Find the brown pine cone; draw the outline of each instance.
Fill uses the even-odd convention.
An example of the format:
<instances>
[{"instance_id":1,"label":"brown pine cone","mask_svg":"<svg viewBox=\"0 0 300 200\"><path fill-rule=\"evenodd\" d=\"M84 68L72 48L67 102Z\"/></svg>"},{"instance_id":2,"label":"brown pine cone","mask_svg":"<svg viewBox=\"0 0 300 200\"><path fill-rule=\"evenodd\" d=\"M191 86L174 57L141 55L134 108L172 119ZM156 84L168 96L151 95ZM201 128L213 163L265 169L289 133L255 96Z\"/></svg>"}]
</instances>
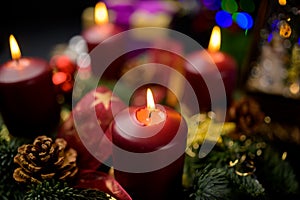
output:
<instances>
[{"instance_id":1,"label":"brown pine cone","mask_svg":"<svg viewBox=\"0 0 300 200\"><path fill-rule=\"evenodd\" d=\"M237 130L246 133L255 132L255 131L258 127L260 125L264 122L265 115L260 109L260 107L258 103L253 99L249 97L245 97L233 103L229 110L229 121L232 121L236 123Z\"/></svg>"},{"instance_id":2,"label":"brown pine cone","mask_svg":"<svg viewBox=\"0 0 300 200\"><path fill-rule=\"evenodd\" d=\"M18 182L33 182L38 183L44 180L49 179L56 178L62 180L74 177L78 170L76 163L77 152L71 148L66 151L67 142L61 138L57 138L54 143L50 137L44 136L39 136L34 140L33 144L24 144L18 148L18 154L14 158L14 162L18 164L20 167L16 169L13 174L14 179Z\"/></svg>"}]
</instances>

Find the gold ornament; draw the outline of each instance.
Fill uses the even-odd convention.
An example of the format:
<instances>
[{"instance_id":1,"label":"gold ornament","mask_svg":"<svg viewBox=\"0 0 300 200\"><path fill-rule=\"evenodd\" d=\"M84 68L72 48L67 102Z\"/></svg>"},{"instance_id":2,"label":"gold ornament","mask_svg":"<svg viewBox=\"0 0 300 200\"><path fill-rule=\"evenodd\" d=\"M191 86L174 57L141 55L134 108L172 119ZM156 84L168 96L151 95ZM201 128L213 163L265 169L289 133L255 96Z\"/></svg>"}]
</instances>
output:
<instances>
[{"instance_id":1,"label":"gold ornament","mask_svg":"<svg viewBox=\"0 0 300 200\"><path fill-rule=\"evenodd\" d=\"M240 132L248 133L255 132L258 127L264 122L265 114L261 111L260 106L257 101L249 97L244 97L233 103L229 110L229 121L235 122L236 124L237 131L242 131Z\"/></svg>"},{"instance_id":2,"label":"gold ornament","mask_svg":"<svg viewBox=\"0 0 300 200\"><path fill-rule=\"evenodd\" d=\"M292 30L289 24L285 21L281 21L279 24L279 33L281 37L285 38L289 38L292 32Z\"/></svg>"},{"instance_id":3,"label":"gold ornament","mask_svg":"<svg viewBox=\"0 0 300 200\"><path fill-rule=\"evenodd\" d=\"M111 100L112 101L116 101L119 100L117 97L113 96L111 92L99 93L101 92L95 92L94 95L96 99L95 100L91 105L90 107L93 107L101 103L102 103L105 109L108 110L110 105Z\"/></svg>"},{"instance_id":4,"label":"gold ornament","mask_svg":"<svg viewBox=\"0 0 300 200\"><path fill-rule=\"evenodd\" d=\"M205 140L207 140L221 144L222 142L222 138L218 136L229 134L234 131L236 127L235 128L235 123L231 122L220 123L214 122L214 118L210 117L209 113L200 113L202 114L197 114L191 117L187 120L188 122L188 132L187 145L186 152L189 156L193 157L197 156L193 150L198 149Z\"/></svg>"}]
</instances>

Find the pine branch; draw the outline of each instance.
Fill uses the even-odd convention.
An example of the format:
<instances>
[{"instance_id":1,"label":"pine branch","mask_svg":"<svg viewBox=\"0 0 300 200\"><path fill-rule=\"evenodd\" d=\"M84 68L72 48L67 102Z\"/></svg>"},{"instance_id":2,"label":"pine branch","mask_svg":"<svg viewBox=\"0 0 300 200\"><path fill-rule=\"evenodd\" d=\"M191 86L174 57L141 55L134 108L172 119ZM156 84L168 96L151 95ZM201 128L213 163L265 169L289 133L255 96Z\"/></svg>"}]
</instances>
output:
<instances>
[{"instance_id":1,"label":"pine branch","mask_svg":"<svg viewBox=\"0 0 300 200\"><path fill-rule=\"evenodd\" d=\"M243 199L247 198L247 199L251 198L260 199L264 199L265 197L265 191L264 187L260 184L258 180L251 176L250 175L246 176L240 176L236 174L233 168L229 168L226 172L226 174L230 181L230 187L235 190L232 192L237 195L239 195L238 199Z\"/></svg>"},{"instance_id":2,"label":"pine branch","mask_svg":"<svg viewBox=\"0 0 300 200\"><path fill-rule=\"evenodd\" d=\"M263 182L263 183L267 188L270 192L269 191L270 195L290 195L299 193L299 184L295 175L294 170L290 164L287 160L283 160L280 155L276 150L272 148L269 148L265 150L264 158L261 162L260 164L261 166L258 171L258 175Z\"/></svg>"},{"instance_id":3,"label":"pine branch","mask_svg":"<svg viewBox=\"0 0 300 200\"><path fill-rule=\"evenodd\" d=\"M228 199L230 192L230 190L228 186L229 182L226 178L226 171L222 169L218 168L214 168L210 169L210 164L203 169L196 172L194 179L194 183L193 192L190 196L192 199L199 200L217 200Z\"/></svg>"},{"instance_id":4,"label":"pine branch","mask_svg":"<svg viewBox=\"0 0 300 200\"><path fill-rule=\"evenodd\" d=\"M9 141L3 138L0 138L0 178L1 176L0 183L0 197L5 200L6 199L11 199L18 200L23 198L23 196L22 187L16 183L12 176L14 169L14 164L13 159L17 152L17 149L22 142L22 141L16 139L12 139Z\"/></svg>"},{"instance_id":5,"label":"pine branch","mask_svg":"<svg viewBox=\"0 0 300 200\"><path fill-rule=\"evenodd\" d=\"M26 194L24 200L41 200L39 199L56 200L58 199L63 200L70 200L68 199L77 200L110 200L115 199L109 195L101 191L96 190L84 189L79 189L73 188L68 186L66 182L60 182L54 180L54 179L50 181L43 181L42 183L38 184L33 184L29 186L29 190Z\"/></svg>"}]
</instances>

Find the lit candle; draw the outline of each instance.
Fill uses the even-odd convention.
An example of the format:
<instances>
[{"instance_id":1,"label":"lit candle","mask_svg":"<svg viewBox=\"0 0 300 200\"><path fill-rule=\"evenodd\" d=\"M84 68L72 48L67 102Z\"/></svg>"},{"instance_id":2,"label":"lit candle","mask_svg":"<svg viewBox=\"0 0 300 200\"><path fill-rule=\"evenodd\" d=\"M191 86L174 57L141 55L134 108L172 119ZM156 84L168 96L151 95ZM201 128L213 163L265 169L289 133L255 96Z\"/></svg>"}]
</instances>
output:
<instances>
[{"instance_id":1,"label":"lit candle","mask_svg":"<svg viewBox=\"0 0 300 200\"><path fill-rule=\"evenodd\" d=\"M237 64L235 60L229 55L219 50L221 43L221 32L219 27L215 26L212 32L208 47L208 51L202 50L194 52L188 55L187 59L193 62L194 66L188 63L185 66L185 75L188 80L195 91L198 101L201 112L206 112L211 111L211 100L208 88L202 76L209 77L211 80L216 79L215 72L212 65L216 65L216 66L220 73L224 84L226 95L227 105L230 105L236 84L237 68ZM220 96L217 100L222 99Z\"/></svg>"},{"instance_id":2,"label":"lit candle","mask_svg":"<svg viewBox=\"0 0 300 200\"><path fill-rule=\"evenodd\" d=\"M106 39L122 31L122 29L114 24L109 22L109 18L107 9L106 5L102 2L98 2L95 6L94 13L94 19L95 25L87 28L88 29L83 30L82 35L85 40L86 40L88 47L89 51L93 50L96 46Z\"/></svg>"},{"instance_id":3,"label":"lit candle","mask_svg":"<svg viewBox=\"0 0 300 200\"><path fill-rule=\"evenodd\" d=\"M18 45L13 35L9 37L12 59L12 60L5 63L0 67L0 108L3 119L10 133L13 135L28 137L49 133L54 130L55 126L58 125L60 117L60 108L56 100L56 96L53 83L52 85L52 69L48 63L43 59L37 58L21 57L21 53Z\"/></svg>"},{"instance_id":4,"label":"lit candle","mask_svg":"<svg viewBox=\"0 0 300 200\"><path fill-rule=\"evenodd\" d=\"M185 121L179 113L171 108L154 103L153 96L151 90L147 90L147 106L135 107L130 107L120 112L116 115L113 123L111 124L110 129L114 146L113 151L113 156L114 174L116 179L134 199L144 200L147 199L162 199L175 198L179 196L182 190L181 185L181 180L183 171L184 159L184 153L186 145L187 130L187 126ZM172 161L154 170L144 170L150 165L155 168L155 166L165 162L171 157ZM135 157L132 160L121 151L118 148L128 152L140 155L139 159ZM135 170L126 169L121 169L133 164ZM145 158L148 154L149 153L154 156ZM178 153L174 157L174 152Z\"/></svg>"},{"instance_id":5,"label":"lit candle","mask_svg":"<svg viewBox=\"0 0 300 200\"><path fill-rule=\"evenodd\" d=\"M88 51L91 52L95 47L101 43L101 49L104 49L109 52L111 51L115 51L116 46L111 44L108 41L104 42L107 39L123 31L121 27L109 22L109 18L107 8L104 2L98 2L95 7L94 11L94 15L95 25L83 30L82 36L86 42L88 47ZM118 77L120 67L124 61L121 57L109 66L100 66L96 63L92 63L91 67L93 74L97 76L101 75L102 69L107 67L107 70L103 73L103 78L108 79L114 79ZM119 38L113 41L118 44L118 48L123 48L119 46L122 42Z\"/></svg>"}]
</instances>

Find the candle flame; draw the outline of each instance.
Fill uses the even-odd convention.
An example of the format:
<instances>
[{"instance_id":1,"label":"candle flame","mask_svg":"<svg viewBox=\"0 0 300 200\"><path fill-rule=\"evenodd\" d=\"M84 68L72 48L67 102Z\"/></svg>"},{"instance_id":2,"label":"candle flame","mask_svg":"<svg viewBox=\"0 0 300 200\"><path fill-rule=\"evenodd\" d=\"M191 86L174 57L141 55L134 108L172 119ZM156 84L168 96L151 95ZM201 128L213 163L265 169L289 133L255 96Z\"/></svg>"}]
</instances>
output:
<instances>
[{"instance_id":1,"label":"candle flame","mask_svg":"<svg viewBox=\"0 0 300 200\"><path fill-rule=\"evenodd\" d=\"M286 5L286 0L279 0L279 4L283 6Z\"/></svg>"},{"instance_id":2,"label":"candle flame","mask_svg":"<svg viewBox=\"0 0 300 200\"><path fill-rule=\"evenodd\" d=\"M213 28L209 43L208 48L208 49L210 52L214 52L219 51L221 43L221 32L220 27L216 26L213 27L215 28Z\"/></svg>"},{"instance_id":3,"label":"candle flame","mask_svg":"<svg viewBox=\"0 0 300 200\"><path fill-rule=\"evenodd\" d=\"M96 24L100 25L107 24L109 20L108 17L108 13L107 8L105 4L106 3L100 2L98 2L95 7L94 15L95 21Z\"/></svg>"},{"instance_id":4,"label":"candle flame","mask_svg":"<svg viewBox=\"0 0 300 200\"><path fill-rule=\"evenodd\" d=\"M11 34L9 38L10 48L12 59L16 60L20 58L21 56L21 54L20 49L16 40L14 36L12 35Z\"/></svg>"},{"instance_id":5,"label":"candle flame","mask_svg":"<svg viewBox=\"0 0 300 200\"><path fill-rule=\"evenodd\" d=\"M147 91L147 109L151 110L155 110L155 104L152 92L150 88L148 88Z\"/></svg>"}]
</instances>

